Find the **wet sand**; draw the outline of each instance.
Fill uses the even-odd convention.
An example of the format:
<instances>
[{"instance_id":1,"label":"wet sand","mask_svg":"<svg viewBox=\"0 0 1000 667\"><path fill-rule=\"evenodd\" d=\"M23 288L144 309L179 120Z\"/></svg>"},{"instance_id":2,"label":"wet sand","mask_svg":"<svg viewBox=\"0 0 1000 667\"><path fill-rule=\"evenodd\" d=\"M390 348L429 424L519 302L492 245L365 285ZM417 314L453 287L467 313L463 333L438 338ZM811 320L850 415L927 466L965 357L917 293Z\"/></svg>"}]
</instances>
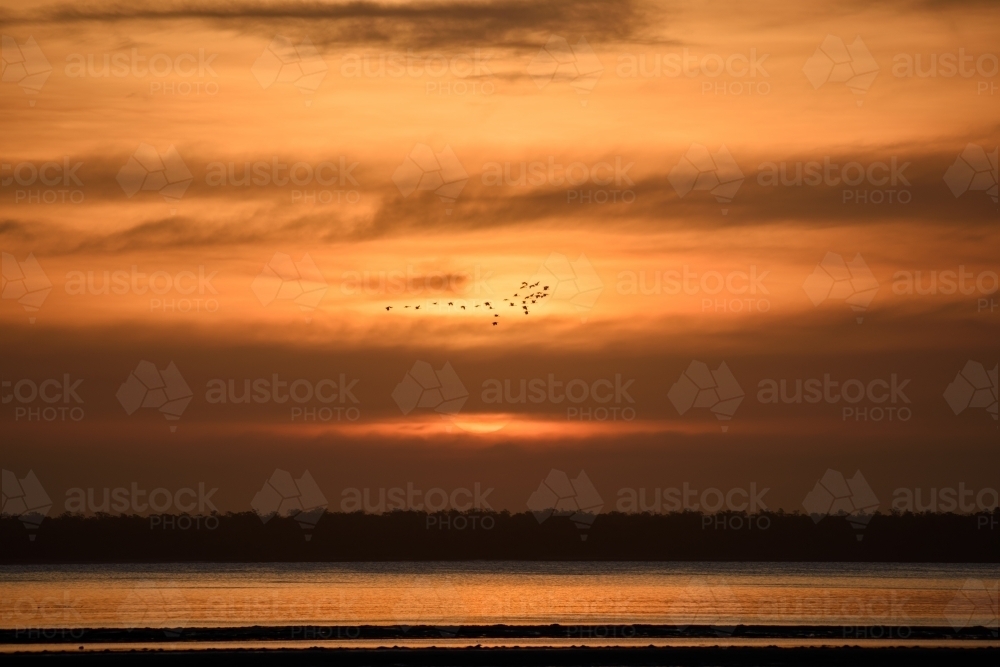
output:
<instances>
[{"instance_id":1,"label":"wet sand","mask_svg":"<svg viewBox=\"0 0 1000 667\"><path fill-rule=\"evenodd\" d=\"M644 647L618 648L579 648L353 649L144 651L116 652L86 652L74 651L4 655L4 664L9 666L32 665L183 665L187 667L226 664L268 667L306 665L375 665L456 667L461 665L492 666L632 665L749 666L753 665L788 666L814 665L825 666L905 665L909 667L928 665L996 665L1000 659L1000 650L993 648L804 648L748 647L656 648Z\"/></svg>"},{"instance_id":2,"label":"wet sand","mask_svg":"<svg viewBox=\"0 0 1000 667\"><path fill-rule=\"evenodd\" d=\"M344 626L140 629L105 629L0 630L0 649L5 665L37 664L119 665L141 663L205 665L223 660L236 664L261 665L706 665L947 665L1000 665L1000 642L992 628L897 627L861 628L834 626L739 626L733 627L646 625L612 626L494 626L439 626Z\"/></svg>"}]
</instances>

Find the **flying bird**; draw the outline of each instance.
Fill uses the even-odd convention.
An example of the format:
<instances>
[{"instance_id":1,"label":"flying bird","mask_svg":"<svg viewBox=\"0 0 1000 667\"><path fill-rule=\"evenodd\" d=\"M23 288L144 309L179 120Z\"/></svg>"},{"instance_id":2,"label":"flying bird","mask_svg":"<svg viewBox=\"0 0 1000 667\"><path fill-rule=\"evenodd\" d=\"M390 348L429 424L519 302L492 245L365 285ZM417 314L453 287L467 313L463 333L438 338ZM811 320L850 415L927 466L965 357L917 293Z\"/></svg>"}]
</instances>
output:
<instances>
[{"instance_id":1,"label":"flying bird","mask_svg":"<svg viewBox=\"0 0 1000 667\"><path fill-rule=\"evenodd\" d=\"M522 298L519 292L514 294L512 298L503 298L503 302L507 302L510 307L515 307L515 298L519 298L521 302L521 306L525 316L530 313L527 303L535 304L541 299L551 296L548 292L550 285L541 286L540 281L532 283L525 281L521 281L521 290L530 290ZM495 310L491 301L486 301L481 304L474 304L475 309L484 306L490 310ZM453 307L456 305L454 301L448 301L446 305ZM467 310L467 305L458 305L463 312ZM420 305L412 306L416 310L421 309ZM385 310L390 311L394 306L387 306ZM436 307L440 302L429 302ZM492 321L493 326L497 326L498 322ZM499 318L499 314L494 314L494 318ZM403 308L412 308L407 305Z\"/></svg>"}]
</instances>

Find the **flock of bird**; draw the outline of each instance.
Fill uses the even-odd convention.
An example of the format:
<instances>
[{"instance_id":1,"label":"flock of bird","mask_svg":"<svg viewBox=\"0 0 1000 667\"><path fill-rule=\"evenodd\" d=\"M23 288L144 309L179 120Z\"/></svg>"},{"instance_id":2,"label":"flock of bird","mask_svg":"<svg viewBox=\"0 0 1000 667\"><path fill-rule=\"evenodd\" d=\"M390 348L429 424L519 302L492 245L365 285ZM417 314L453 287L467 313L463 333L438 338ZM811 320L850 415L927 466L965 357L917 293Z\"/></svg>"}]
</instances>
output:
<instances>
[{"instance_id":1,"label":"flock of bird","mask_svg":"<svg viewBox=\"0 0 1000 667\"><path fill-rule=\"evenodd\" d=\"M525 315L530 314L529 304L535 304L539 301L550 296L549 286L540 286L540 282L531 283L523 281L518 292L514 293L512 297L502 299L511 307L517 307L516 299L520 299L521 312ZM480 304L475 304L475 308L485 307L486 310L495 311L494 306L490 300ZM403 309L421 310L421 305L404 305ZM496 319L500 317L500 313L496 311L493 315L492 326L498 326ZM447 301L447 306L451 308L455 307L454 301ZM391 311L395 306L385 306L386 312ZM430 304L437 307L440 302L434 301ZM461 310L466 310L466 305L458 305Z\"/></svg>"}]
</instances>

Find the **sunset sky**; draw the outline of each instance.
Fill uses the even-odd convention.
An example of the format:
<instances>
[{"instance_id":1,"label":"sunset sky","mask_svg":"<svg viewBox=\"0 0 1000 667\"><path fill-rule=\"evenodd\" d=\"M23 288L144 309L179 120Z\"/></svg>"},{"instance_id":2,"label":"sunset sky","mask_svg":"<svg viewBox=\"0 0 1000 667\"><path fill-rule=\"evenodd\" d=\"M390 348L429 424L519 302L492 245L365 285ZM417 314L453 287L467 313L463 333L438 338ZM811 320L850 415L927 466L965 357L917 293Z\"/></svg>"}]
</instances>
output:
<instances>
[{"instance_id":1,"label":"sunset sky","mask_svg":"<svg viewBox=\"0 0 1000 667\"><path fill-rule=\"evenodd\" d=\"M895 489L995 486L998 466L997 390L1000 230L997 197L1000 26L994 3L899 0L840 3L836 10L793 3L576 1L530 2L160 2L150 9L114 2L24 2L0 10L3 50L0 206L3 468L22 476L33 469L61 513L66 488L215 486L218 509L243 511L274 469L311 473L334 511L347 488L492 486L491 507L519 511L551 469L588 474L610 512L622 488L767 486L767 507L794 510L827 469L863 474L887 511ZM275 376L304 393L323 385L331 401L220 403L210 387L273 384ZM856 401L767 402L767 386L825 378L867 392ZM171 402L130 410L144 360L169 377L172 362L187 388L168 387ZM697 360L744 397L719 409L725 391L686 394ZM542 401L494 400L489 387L545 384ZM416 397L422 367L427 362L447 386ZM583 393L581 402L550 400L549 379ZM551 294L522 310L523 281ZM30 392L50 378L49 401Z\"/></svg>"}]
</instances>

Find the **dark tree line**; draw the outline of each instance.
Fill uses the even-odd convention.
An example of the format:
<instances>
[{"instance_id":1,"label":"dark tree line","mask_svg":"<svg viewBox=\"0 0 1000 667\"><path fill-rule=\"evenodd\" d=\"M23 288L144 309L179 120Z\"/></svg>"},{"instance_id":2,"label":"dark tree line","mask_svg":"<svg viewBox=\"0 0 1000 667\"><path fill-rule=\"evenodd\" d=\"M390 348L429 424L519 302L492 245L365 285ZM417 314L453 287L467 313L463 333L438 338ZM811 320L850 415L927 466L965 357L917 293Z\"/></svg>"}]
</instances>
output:
<instances>
[{"instance_id":1,"label":"dark tree line","mask_svg":"<svg viewBox=\"0 0 1000 667\"><path fill-rule=\"evenodd\" d=\"M533 514L396 511L379 515L356 513L324 513L314 525L287 517L274 517L265 523L253 512L218 514L209 516L163 515L150 517L101 515L86 517L68 514L47 518L30 531L17 517L0 517L0 563L155 562L214 561L221 562L467 560L799 561L992 562L1000 561L1000 511L974 515L940 514L875 514L862 530L844 516L827 516L816 522L809 515L772 512L748 515L741 513L605 514L581 517L552 516L540 522Z\"/></svg>"}]
</instances>

